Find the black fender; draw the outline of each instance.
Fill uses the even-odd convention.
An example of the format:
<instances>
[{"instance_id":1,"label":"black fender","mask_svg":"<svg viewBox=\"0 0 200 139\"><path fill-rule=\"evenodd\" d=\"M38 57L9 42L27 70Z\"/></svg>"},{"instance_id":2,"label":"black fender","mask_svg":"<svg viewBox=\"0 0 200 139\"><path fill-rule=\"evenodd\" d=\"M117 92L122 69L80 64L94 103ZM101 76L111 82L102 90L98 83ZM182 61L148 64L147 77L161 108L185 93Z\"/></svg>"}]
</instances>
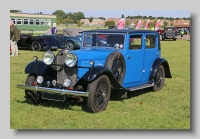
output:
<instances>
[{"instance_id":1,"label":"black fender","mask_svg":"<svg viewBox=\"0 0 200 139\"><path fill-rule=\"evenodd\" d=\"M167 60L163 58L156 58L156 59L153 64L152 67L150 75L150 80L155 79L156 73L158 69L160 66L161 65L163 65L165 72L165 78L172 78L172 76L170 70L169 65Z\"/></svg>"},{"instance_id":2,"label":"black fender","mask_svg":"<svg viewBox=\"0 0 200 139\"><path fill-rule=\"evenodd\" d=\"M54 35L53 38L51 35L50 37L48 36L44 37L43 36L42 40L46 46L50 49L53 47L51 46L57 46L57 48L61 48L61 46L59 42Z\"/></svg>"},{"instance_id":3,"label":"black fender","mask_svg":"<svg viewBox=\"0 0 200 139\"><path fill-rule=\"evenodd\" d=\"M37 75L42 75L42 73L49 67L42 61L38 60L37 63L34 61L29 63L25 68L25 73L28 74L33 73Z\"/></svg>"},{"instance_id":4,"label":"black fender","mask_svg":"<svg viewBox=\"0 0 200 139\"><path fill-rule=\"evenodd\" d=\"M57 79L57 73L51 66L47 65L42 61L38 60L37 63L34 61L29 63L25 68L25 73L28 74L34 74L38 76L41 75L39 76L43 76L44 81L42 82L51 81L55 79Z\"/></svg>"},{"instance_id":5,"label":"black fender","mask_svg":"<svg viewBox=\"0 0 200 139\"><path fill-rule=\"evenodd\" d=\"M123 88L121 84L117 81L113 74L111 70L103 66L96 66L94 67L89 69L76 84L75 87L79 86L77 85L87 86L87 85L95 80L101 76L104 75L108 76L108 77L110 81L110 83L112 87L112 89L118 89Z\"/></svg>"}]
</instances>

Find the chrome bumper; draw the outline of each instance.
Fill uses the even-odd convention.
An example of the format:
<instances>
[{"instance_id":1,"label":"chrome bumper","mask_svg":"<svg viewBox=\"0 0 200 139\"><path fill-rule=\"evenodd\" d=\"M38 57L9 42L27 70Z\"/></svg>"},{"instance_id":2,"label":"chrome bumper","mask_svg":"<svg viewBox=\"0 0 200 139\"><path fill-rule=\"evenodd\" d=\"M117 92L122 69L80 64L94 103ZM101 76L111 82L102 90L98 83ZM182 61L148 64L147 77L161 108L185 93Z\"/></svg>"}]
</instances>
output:
<instances>
[{"instance_id":1,"label":"chrome bumper","mask_svg":"<svg viewBox=\"0 0 200 139\"><path fill-rule=\"evenodd\" d=\"M80 96L87 97L89 96L89 92L76 91L72 90L58 89L54 88L50 88L35 86L23 85L19 84L18 83L17 88L19 88L27 90L31 90L35 92L39 91L40 92L45 92L53 94L67 95Z\"/></svg>"}]
</instances>

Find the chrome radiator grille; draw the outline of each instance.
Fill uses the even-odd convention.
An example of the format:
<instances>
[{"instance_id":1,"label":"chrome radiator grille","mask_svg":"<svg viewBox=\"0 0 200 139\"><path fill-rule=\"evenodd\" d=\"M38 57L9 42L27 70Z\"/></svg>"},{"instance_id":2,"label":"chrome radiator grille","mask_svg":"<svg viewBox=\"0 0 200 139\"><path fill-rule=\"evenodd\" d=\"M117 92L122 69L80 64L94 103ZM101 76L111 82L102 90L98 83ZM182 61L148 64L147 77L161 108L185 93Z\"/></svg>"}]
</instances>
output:
<instances>
[{"instance_id":1,"label":"chrome radiator grille","mask_svg":"<svg viewBox=\"0 0 200 139\"><path fill-rule=\"evenodd\" d=\"M71 68L66 66L64 62L65 58L65 56L63 55L57 55L54 62L57 65L65 65L63 66L54 66L54 68L57 72L57 85L62 86L64 82L65 79L67 79L71 80L71 84L73 87L77 80L77 68L75 67Z\"/></svg>"}]
</instances>

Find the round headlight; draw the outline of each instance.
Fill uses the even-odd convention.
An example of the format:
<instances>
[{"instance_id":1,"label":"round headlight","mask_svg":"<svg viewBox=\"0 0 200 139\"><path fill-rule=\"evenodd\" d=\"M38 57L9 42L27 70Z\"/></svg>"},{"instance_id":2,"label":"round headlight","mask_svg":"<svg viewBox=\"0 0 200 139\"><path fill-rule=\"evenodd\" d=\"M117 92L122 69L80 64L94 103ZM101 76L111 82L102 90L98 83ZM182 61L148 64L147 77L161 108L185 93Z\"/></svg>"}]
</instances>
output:
<instances>
[{"instance_id":1,"label":"round headlight","mask_svg":"<svg viewBox=\"0 0 200 139\"><path fill-rule=\"evenodd\" d=\"M71 67L75 66L76 62L77 62L77 58L74 54L70 53L69 52L66 56L65 60L65 64L69 67Z\"/></svg>"},{"instance_id":2,"label":"round headlight","mask_svg":"<svg viewBox=\"0 0 200 139\"><path fill-rule=\"evenodd\" d=\"M43 56L43 62L48 65L52 64L54 60L55 57L53 52L49 51L48 51L44 53Z\"/></svg>"},{"instance_id":3,"label":"round headlight","mask_svg":"<svg viewBox=\"0 0 200 139\"><path fill-rule=\"evenodd\" d=\"M42 76L38 76L37 79L37 81L40 85L43 81L43 77Z\"/></svg>"}]
</instances>

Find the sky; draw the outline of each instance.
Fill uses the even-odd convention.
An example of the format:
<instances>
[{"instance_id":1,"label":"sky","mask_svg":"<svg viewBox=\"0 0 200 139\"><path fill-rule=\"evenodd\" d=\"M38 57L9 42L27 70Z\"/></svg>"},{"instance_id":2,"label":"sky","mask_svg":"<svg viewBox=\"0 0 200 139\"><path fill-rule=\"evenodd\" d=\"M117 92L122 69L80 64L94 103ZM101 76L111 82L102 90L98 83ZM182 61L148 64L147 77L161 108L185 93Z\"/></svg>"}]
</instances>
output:
<instances>
[{"instance_id":1,"label":"sky","mask_svg":"<svg viewBox=\"0 0 200 139\"><path fill-rule=\"evenodd\" d=\"M190 17L190 11L188 10L62 10L66 13L72 12L72 13L76 12L80 12L79 11L84 13L85 17L103 17L107 19L108 18L120 18L123 13L125 17L130 16L136 16L138 15L143 16L147 16L160 17L158 16L168 17L177 18ZM57 10L54 10L22 10L22 13L33 13L42 12L44 14L51 14Z\"/></svg>"}]
</instances>

